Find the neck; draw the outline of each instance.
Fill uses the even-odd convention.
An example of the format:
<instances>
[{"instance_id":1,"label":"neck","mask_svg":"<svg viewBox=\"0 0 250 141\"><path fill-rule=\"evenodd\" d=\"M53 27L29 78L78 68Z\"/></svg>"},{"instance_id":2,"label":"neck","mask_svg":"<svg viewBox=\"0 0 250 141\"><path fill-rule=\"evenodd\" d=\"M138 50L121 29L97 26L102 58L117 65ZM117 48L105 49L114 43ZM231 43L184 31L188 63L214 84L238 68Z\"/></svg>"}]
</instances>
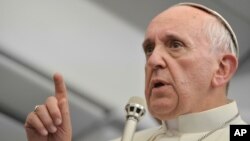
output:
<instances>
[{"instance_id":1,"label":"neck","mask_svg":"<svg viewBox=\"0 0 250 141\"><path fill-rule=\"evenodd\" d=\"M203 100L199 100L199 105L196 105L194 110L191 111L191 113L201 112L204 111L218 107L222 106L229 103L231 101L229 100L228 99L226 95L223 91L219 91L218 89L218 92L214 91L209 93L203 98L201 99Z\"/></svg>"}]
</instances>

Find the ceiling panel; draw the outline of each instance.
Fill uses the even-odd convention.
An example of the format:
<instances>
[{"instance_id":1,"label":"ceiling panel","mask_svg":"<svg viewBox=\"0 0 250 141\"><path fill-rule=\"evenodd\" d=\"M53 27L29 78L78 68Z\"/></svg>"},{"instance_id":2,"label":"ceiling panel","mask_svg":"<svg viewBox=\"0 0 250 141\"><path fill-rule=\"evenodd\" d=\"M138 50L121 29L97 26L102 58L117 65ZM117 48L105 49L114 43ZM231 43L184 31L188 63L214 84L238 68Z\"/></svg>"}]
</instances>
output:
<instances>
[{"instance_id":1,"label":"ceiling panel","mask_svg":"<svg viewBox=\"0 0 250 141\"><path fill-rule=\"evenodd\" d=\"M0 100L0 112L9 116L21 124L23 124L28 113L33 111L34 106L38 104L42 104L49 96L53 95L53 84L52 80L48 80L25 67L10 59L5 56L0 52L0 87L1 91ZM73 131L73 137L89 132L88 130L94 125L99 124L105 122L105 118L108 114L105 107L100 107L80 97L73 93L69 89L69 95L70 109L72 121Z\"/></svg>"},{"instance_id":2,"label":"ceiling panel","mask_svg":"<svg viewBox=\"0 0 250 141\"><path fill-rule=\"evenodd\" d=\"M249 24L250 24L250 16L249 14L250 10L249 8L250 4L249 0L239 0L241 1L233 0L218 0L218 3L222 3L220 5L226 8L231 10L233 15L238 16L245 22Z\"/></svg>"}]
</instances>

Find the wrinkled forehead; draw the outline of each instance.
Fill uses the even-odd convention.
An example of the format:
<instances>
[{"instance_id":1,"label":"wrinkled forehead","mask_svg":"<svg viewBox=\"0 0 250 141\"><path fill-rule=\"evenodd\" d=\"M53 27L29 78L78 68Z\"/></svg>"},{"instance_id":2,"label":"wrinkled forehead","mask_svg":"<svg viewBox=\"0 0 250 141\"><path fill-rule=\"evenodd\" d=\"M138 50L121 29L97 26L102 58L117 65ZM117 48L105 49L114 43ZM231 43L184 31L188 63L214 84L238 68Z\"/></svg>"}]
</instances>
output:
<instances>
[{"instance_id":1,"label":"wrinkled forehead","mask_svg":"<svg viewBox=\"0 0 250 141\"><path fill-rule=\"evenodd\" d=\"M196 35L197 35L201 36L201 32L204 24L207 20L212 18L213 19L210 15L204 12L194 8L187 6L176 6L168 9L164 11L158 15L152 20L147 29L145 37L146 39L149 38L154 39L155 36L160 37L164 36L167 34L180 34L184 37L184 34L188 34L190 37L194 37L195 39Z\"/></svg>"},{"instance_id":2,"label":"wrinkled forehead","mask_svg":"<svg viewBox=\"0 0 250 141\"><path fill-rule=\"evenodd\" d=\"M195 23L199 20L201 21L206 19L209 18L214 18L208 14L207 13L195 8L189 6L183 5L178 5L174 6L173 6L167 9L158 15L153 19L151 23L154 22L159 22L159 21L163 22L171 19L178 20L193 21Z\"/></svg>"},{"instance_id":3,"label":"wrinkled forehead","mask_svg":"<svg viewBox=\"0 0 250 141\"><path fill-rule=\"evenodd\" d=\"M201 31L202 25L204 25L205 22L210 19L214 19L215 18L211 16L205 12L202 11L191 7L189 6L173 6L164 11L155 17L150 23L147 29L147 31L146 35L151 31L156 29L160 29L164 27L168 27L169 28L173 27L177 28L178 27L187 29L190 28L194 30L192 31Z\"/></svg>"}]
</instances>

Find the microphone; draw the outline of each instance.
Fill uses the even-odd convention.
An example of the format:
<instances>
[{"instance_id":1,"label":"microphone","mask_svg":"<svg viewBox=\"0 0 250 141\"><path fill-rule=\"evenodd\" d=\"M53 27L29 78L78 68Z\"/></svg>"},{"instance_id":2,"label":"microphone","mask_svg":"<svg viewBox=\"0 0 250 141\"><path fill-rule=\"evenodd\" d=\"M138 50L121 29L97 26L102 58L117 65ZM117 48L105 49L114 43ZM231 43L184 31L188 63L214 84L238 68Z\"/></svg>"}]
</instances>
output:
<instances>
[{"instance_id":1,"label":"microphone","mask_svg":"<svg viewBox=\"0 0 250 141\"><path fill-rule=\"evenodd\" d=\"M145 115L146 112L145 107L145 102L142 98L138 97L131 97L129 100L128 104L126 105L125 109L127 113L126 119L126 123L124 129L122 139L121 141L132 141L133 139L134 134L136 127L137 124L141 117Z\"/></svg>"}]
</instances>

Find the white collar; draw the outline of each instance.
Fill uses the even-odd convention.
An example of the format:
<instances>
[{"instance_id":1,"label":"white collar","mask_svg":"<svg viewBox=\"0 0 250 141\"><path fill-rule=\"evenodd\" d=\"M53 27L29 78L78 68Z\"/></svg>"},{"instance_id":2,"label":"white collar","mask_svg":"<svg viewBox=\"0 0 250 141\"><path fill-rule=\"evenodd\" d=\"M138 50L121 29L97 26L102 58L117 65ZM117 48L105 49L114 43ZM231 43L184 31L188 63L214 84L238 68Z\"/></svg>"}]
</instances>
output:
<instances>
[{"instance_id":1,"label":"white collar","mask_svg":"<svg viewBox=\"0 0 250 141\"><path fill-rule=\"evenodd\" d=\"M237 105L235 101L231 101L231 102L227 104L216 108L201 112L197 113L194 113L183 115L180 116L175 119L170 120L161 122L163 123L163 127L168 130L175 130L179 132L186 133L203 132L212 130L223 124L223 123L227 121L231 118L235 116L238 112L238 110Z\"/></svg>"}]
</instances>

